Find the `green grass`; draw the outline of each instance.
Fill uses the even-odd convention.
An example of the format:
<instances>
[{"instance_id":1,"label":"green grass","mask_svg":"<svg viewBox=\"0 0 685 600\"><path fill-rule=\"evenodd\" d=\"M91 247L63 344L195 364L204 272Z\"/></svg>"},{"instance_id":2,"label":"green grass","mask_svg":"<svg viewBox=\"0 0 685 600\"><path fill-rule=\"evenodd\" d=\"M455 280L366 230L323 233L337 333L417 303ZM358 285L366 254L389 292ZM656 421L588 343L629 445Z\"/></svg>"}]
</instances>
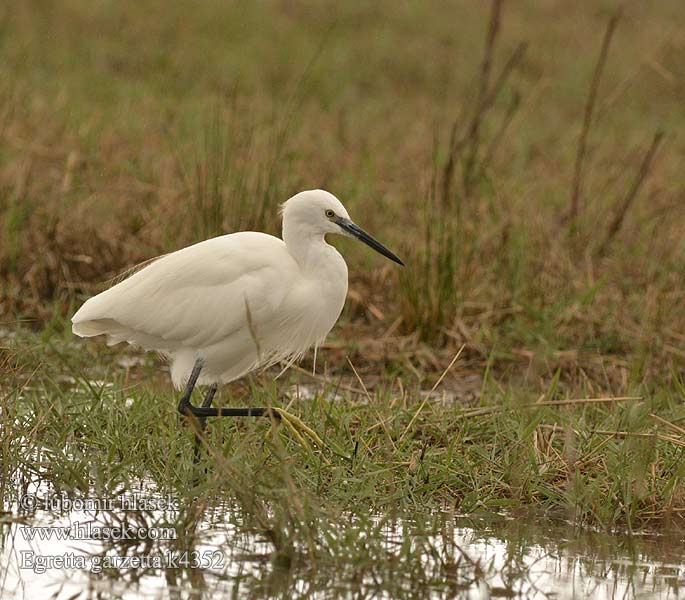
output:
<instances>
[{"instance_id":1,"label":"green grass","mask_svg":"<svg viewBox=\"0 0 685 600\"><path fill-rule=\"evenodd\" d=\"M291 544L310 523L325 519L336 522L350 511L375 514L453 510L463 514L534 506L554 516L611 530L677 520L683 508L683 437L682 381L653 395L636 386L628 390L632 398L606 402L568 401L555 382L537 398L494 380L484 381L482 397L469 405L442 397L439 389L424 402L411 381L400 377L393 386L380 385L372 397L336 391L341 380L333 376L324 386L301 374L279 383L260 376L233 404L286 405L325 439L325 449L303 448L282 426L278 435L269 436L268 419L214 419L208 431L205 462L210 475L195 489L191 430L181 425L168 386L149 387L149 366L132 370L145 378L125 381L115 355L99 357L98 362L111 365L105 371L78 363L72 342L65 344L53 336L47 351L41 340L19 337L13 345L33 348L21 361L14 385L4 386L2 459L6 502L17 492L9 482L36 472L57 491L106 494L107 490L135 489L141 480L189 500L196 494L234 498L262 529L275 531L276 546ZM317 390L312 399L291 397L293 383Z\"/></svg>"}]
</instances>

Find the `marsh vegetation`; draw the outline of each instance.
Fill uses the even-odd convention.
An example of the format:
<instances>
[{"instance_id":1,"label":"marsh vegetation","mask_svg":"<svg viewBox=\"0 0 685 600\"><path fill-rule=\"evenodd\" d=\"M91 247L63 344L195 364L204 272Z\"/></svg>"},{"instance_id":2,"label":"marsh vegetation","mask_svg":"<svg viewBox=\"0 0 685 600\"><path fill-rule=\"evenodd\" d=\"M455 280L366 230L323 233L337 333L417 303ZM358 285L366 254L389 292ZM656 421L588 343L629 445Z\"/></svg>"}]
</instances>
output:
<instances>
[{"instance_id":1,"label":"marsh vegetation","mask_svg":"<svg viewBox=\"0 0 685 600\"><path fill-rule=\"evenodd\" d=\"M249 580L252 594L307 593L300 582L325 582L329 572L345 573L345 584L374 581L363 593L394 593L380 584L399 568L426 585L405 592L461 593L488 570L465 559L455 547L432 550L434 540L452 540L455 515L484 516L571 524L570 532L669 532L670 565L682 558L685 508L685 244L684 239L685 7L677 0L648 3L521 3L316 3L92 3L70 0L59 5L29 0L0 10L0 524L4 551L14 527L40 517L18 509L18 497L33 489L104 498L128 489L170 494L183 501L174 514L136 513L135 518L173 525L180 533L178 548L194 548L223 519L216 548L247 535L259 541L259 561L285 588L264 588L264 570ZM397 251L408 266L400 272L346 240L336 241L350 266L350 292L344 314L319 354L315 376L311 356L277 380L272 369L221 390L222 403L287 406L325 439L325 448L304 447L285 432L270 433L269 420L212 422L199 469L192 466L192 431L180 425L164 366L153 357L72 338L68 318L82 301L131 265L210 236L245 229L279 233L278 204L298 190L317 187L335 192L357 222ZM234 571L217 575L239 587ZM529 572L514 560L508 573ZM399 522L407 535L388 536ZM429 554L437 571L425 570Z\"/></svg>"}]
</instances>

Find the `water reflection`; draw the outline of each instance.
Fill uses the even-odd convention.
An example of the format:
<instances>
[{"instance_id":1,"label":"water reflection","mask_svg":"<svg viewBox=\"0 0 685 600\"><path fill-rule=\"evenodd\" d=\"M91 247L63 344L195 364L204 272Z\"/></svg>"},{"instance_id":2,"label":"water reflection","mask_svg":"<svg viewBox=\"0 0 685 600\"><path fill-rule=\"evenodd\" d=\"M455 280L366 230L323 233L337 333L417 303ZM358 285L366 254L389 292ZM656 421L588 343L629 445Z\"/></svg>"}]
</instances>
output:
<instances>
[{"instance_id":1,"label":"water reflection","mask_svg":"<svg viewBox=\"0 0 685 600\"><path fill-rule=\"evenodd\" d=\"M48 508L13 505L9 511L0 515L0 598L84 598L105 595L125 598L256 597L369 597L428 596L436 598L548 597L561 598L680 598L679 588L685 583L683 535L615 536L574 529L566 525L509 516L490 516L476 520L444 514L425 519L397 518L390 522L351 515L344 523L322 527L306 543L276 552L266 532L257 532L234 505L185 506L148 488L142 498L156 502L134 510L119 498L110 499L120 505L87 505L75 503ZM49 490L36 488L30 494L51 494ZM165 529L176 534L160 538L159 532Z\"/></svg>"}]
</instances>

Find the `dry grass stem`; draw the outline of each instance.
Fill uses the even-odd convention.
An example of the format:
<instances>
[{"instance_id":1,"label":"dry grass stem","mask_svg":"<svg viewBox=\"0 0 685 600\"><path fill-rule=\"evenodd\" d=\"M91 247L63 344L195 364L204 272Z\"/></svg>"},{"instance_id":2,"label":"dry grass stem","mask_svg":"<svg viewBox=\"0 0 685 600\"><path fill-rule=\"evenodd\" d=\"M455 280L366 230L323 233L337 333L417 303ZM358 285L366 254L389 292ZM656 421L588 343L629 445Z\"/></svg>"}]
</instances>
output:
<instances>
[{"instance_id":1,"label":"dry grass stem","mask_svg":"<svg viewBox=\"0 0 685 600\"><path fill-rule=\"evenodd\" d=\"M664 136L663 132L660 131L655 133L653 140L645 155L634 180L628 192L620 205L615 211L614 216L607 229L606 236L596 253L601 256L605 254L612 240L621 228L627 213L649 173L651 165Z\"/></svg>"},{"instance_id":2,"label":"dry grass stem","mask_svg":"<svg viewBox=\"0 0 685 600\"><path fill-rule=\"evenodd\" d=\"M612 16L607 24L600 51L591 82L585 106L583 122L577 148L574 169L569 217L571 224L575 225L579 212L582 199L583 165L587 148L587 139L592 123L595 104L603 70L607 59L612 38L620 19L621 13L620 8Z\"/></svg>"}]
</instances>

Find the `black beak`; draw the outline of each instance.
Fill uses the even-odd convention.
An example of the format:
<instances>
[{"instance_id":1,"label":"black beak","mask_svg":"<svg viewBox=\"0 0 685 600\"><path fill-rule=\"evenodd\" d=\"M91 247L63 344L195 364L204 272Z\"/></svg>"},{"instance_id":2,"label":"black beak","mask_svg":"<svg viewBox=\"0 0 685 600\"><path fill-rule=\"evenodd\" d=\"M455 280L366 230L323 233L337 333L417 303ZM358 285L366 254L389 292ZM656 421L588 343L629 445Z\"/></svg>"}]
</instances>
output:
<instances>
[{"instance_id":1,"label":"black beak","mask_svg":"<svg viewBox=\"0 0 685 600\"><path fill-rule=\"evenodd\" d=\"M333 219L341 228L352 236L358 239L389 259L403 266L405 265L397 256L382 244L353 222L351 220L340 217Z\"/></svg>"}]
</instances>

